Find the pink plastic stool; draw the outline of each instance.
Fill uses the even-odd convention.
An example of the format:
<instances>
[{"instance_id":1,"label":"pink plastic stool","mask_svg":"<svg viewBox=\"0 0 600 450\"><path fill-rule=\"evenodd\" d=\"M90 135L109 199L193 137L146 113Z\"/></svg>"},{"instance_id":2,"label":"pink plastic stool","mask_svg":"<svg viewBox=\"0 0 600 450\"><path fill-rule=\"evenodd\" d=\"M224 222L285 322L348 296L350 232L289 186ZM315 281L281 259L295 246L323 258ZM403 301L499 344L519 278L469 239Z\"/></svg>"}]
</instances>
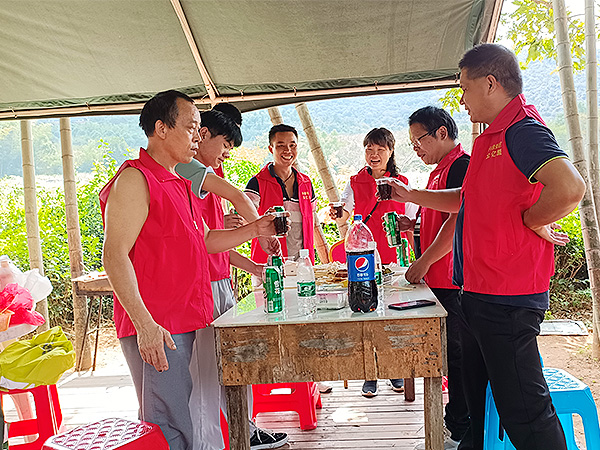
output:
<instances>
[{"instance_id":1,"label":"pink plastic stool","mask_svg":"<svg viewBox=\"0 0 600 450\"><path fill-rule=\"evenodd\" d=\"M51 437L43 446L41 450L111 450L115 449L130 450L169 450L168 444L159 426L151 423L114 418L109 418L95 423L84 425L62 434Z\"/></svg>"},{"instance_id":2,"label":"pink plastic stool","mask_svg":"<svg viewBox=\"0 0 600 450\"><path fill-rule=\"evenodd\" d=\"M222 411L220 413L220 424L224 442L224 450L230 450L229 443L229 433L228 424Z\"/></svg>"},{"instance_id":3,"label":"pink plastic stool","mask_svg":"<svg viewBox=\"0 0 600 450\"><path fill-rule=\"evenodd\" d=\"M32 438L26 439L27 442L20 444L10 444L10 449L27 450L40 450L44 441L57 433L62 423L62 415L57 392L56 385L43 385L29 389L21 390L17 389L6 391L0 391L0 395L32 394L35 406L36 417L32 418L25 418L10 423L9 429L8 438L22 437L38 435L36 439L32 440ZM29 395L26 400L29 401Z\"/></svg>"},{"instance_id":4,"label":"pink plastic stool","mask_svg":"<svg viewBox=\"0 0 600 450\"><path fill-rule=\"evenodd\" d=\"M253 419L261 412L293 411L299 413L300 423L301 430L311 430L317 428L317 423L316 408L322 408L320 393L316 382L303 382L301 383L284 383L260 385L253 385ZM287 388L291 390L291 393L271 393L275 389L282 389Z\"/></svg>"}]
</instances>

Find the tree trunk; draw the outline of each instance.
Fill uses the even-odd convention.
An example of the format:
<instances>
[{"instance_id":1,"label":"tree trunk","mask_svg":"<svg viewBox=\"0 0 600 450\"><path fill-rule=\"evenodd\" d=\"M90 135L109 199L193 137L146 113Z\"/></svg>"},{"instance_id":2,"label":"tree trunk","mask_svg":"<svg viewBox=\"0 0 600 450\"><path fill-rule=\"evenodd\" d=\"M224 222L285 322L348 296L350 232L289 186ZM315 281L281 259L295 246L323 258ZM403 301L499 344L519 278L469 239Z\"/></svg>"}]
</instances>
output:
<instances>
[{"instance_id":1,"label":"tree trunk","mask_svg":"<svg viewBox=\"0 0 600 450\"><path fill-rule=\"evenodd\" d=\"M318 139L315 128L310 115L307 105L304 103L300 103L295 106L299 116L309 143L312 154L319 174L322 180L326 195L330 202L338 202L340 199L339 192ZM338 218L336 221L342 240L345 236L348 229L348 223Z\"/></svg>"},{"instance_id":2,"label":"tree trunk","mask_svg":"<svg viewBox=\"0 0 600 450\"><path fill-rule=\"evenodd\" d=\"M586 51L587 96L586 94L588 112L588 155L590 178L590 183L592 187L597 221L600 219L600 176L598 142L598 99L597 76L597 46L596 42L594 0L586 0L585 11L585 29Z\"/></svg>"},{"instance_id":3,"label":"tree trunk","mask_svg":"<svg viewBox=\"0 0 600 450\"><path fill-rule=\"evenodd\" d=\"M32 137L32 126L30 120L21 120L21 127L22 160L23 174L25 215L30 269L37 268L40 274L44 275L43 259L40 238L36 190L35 172L33 148ZM36 303L36 309L45 319L45 323L39 327L40 332L50 329L47 298Z\"/></svg>"},{"instance_id":4,"label":"tree trunk","mask_svg":"<svg viewBox=\"0 0 600 450\"><path fill-rule=\"evenodd\" d=\"M60 129L63 173L66 217L71 279L81 276L84 272L83 255L79 222L76 184L71 135L70 118L60 118ZM77 295L73 287L73 304L75 332L75 347L77 358L76 370L88 370L91 366L91 355L89 343L83 336L87 318L87 305L85 296Z\"/></svg>"},{"instance_id":5,"label":"tree trunk","mask_svg":"<svg viewBox=\"0 0 600 450\"><path fill-rule=\"evenodd\" d=\"M583 141L578 114L569 39L568 35L566 10L564 0L552 0L556 34L558 67L562 92L563 107L565 112L573 154L574 164L585 181L587 189L584 197L580 204L580 216L593 303L593 337L592 352L594 357L600 357L599 321L600 303L600 240L591 186L585 156Z\"/></svg>"}]
</instances>

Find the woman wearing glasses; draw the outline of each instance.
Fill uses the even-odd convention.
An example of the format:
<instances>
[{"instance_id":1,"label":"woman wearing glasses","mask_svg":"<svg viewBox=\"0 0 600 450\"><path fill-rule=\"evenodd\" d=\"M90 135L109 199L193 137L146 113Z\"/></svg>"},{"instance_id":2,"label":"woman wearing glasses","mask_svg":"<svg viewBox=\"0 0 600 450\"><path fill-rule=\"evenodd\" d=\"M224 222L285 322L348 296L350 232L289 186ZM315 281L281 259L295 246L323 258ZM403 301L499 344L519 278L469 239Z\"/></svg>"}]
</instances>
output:
<instances>
[{"instance_id":1,"label":"woman wearing glasses","mask_svg":"<svg viewBox=\"0 0 600 450\"><path fill-rule=\"evenodd\" d=\"M409 185L407 177L398 173L395 162L394 155L395 140L393 134L385 128L375 128L368 133L363 141L365 152L366 166L351 178L340 198L344 202L343 221L347 220L351 213L362 215L363 221L370 229L377 244L377 248L383 264L389 264L397 261L396 249L389 246L383 224L383 215L387 212L395 211L400 215L408 215L413 219L417 208L414 204L406 204L390 200L380 200L377 195L376 179L384 177L393 177ZM374 397L378 394L377 380L368 380L363 384L362 395L366 397ZM397 392L404 392L403 379L391 379L392 389ZM330 214L332 218L336 218L336 212L331 206Z\"/></svg>"}]
</instances>

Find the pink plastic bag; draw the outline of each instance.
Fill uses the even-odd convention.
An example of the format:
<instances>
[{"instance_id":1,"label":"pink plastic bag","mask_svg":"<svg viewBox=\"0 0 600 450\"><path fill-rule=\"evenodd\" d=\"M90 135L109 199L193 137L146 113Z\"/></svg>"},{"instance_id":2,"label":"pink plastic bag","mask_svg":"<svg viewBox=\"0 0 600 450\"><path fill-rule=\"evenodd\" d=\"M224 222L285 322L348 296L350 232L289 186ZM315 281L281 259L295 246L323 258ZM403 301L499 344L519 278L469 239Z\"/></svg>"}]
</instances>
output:
<instances>
[{"instance_id":1,"label":"pink plastic bag","mask_svg":"<svg viewBox=\"0 0 600 450\"><path fill-rule=\"evenodd\" d=\"M31 295L27 289L21 287L15 283L9 283L0 293L0 312L8 309L14 313L11 317L10 322L13 325L25 323L35 325L42 325L45 321L44 317L33 309L35 303Z\"/></svg>"}]
</instances>

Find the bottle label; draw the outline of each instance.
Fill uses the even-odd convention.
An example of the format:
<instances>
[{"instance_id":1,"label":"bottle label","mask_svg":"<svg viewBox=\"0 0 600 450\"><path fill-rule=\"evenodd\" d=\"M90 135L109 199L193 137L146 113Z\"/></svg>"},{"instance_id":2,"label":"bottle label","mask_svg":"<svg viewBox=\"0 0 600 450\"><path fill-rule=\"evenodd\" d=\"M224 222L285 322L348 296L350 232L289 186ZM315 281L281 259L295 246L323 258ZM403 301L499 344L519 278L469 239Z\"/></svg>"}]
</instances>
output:
<instances>
[{"instance_id":1,"label":"bottle label","mask_svg":"<svg viewBox=\"0 0 600 450\"><path fill-rule=\"evenodd\" d=\"M382 285L383 281L382 276L382 272L380 271L376 271L375 276L377 286L378 285Z\"/></svg>"},{"instance_id":2,"label":"bottle label","mask_svg":"<svg viewBox=\"0 0 600 450\"><path fill-rule=\"evenodd\" d=\"M301 297L311 297L316 295L316 286L315 282L298 282L297 285L298 296Z\"/></svg>"},{"instance_id":3,"label":"bottle label","mask_svg":"<svg viewBox=\"0 0 600 450\"><path fill-rule=\"evenodd\" d=\"M347 253L348 278L350 282L355 282L370 281L375 279L375 269L374 252L366 253L363 252L359 253Z\"/></svg>"}]
</instances>

